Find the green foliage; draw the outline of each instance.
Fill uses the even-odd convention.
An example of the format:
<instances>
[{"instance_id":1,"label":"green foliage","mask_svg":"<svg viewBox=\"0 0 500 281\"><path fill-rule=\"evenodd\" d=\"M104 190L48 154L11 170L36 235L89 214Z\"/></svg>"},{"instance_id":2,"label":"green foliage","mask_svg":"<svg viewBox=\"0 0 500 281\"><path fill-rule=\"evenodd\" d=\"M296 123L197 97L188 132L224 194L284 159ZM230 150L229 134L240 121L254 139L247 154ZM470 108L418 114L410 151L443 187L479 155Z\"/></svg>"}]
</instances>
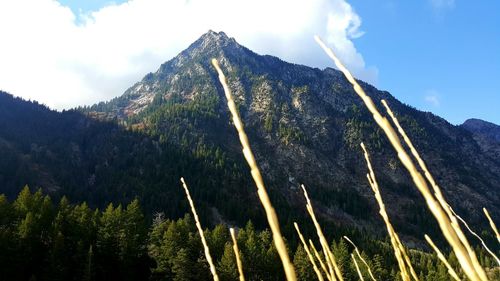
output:
<instances>
[{"instance_id":1,"label":"green foliage","mask_svg":"<svg viewBox=\"0 0 500 281\"><path fill-rule=\"evenodd\" d=\"M287 145L292 142L304 142L306 141L306 137L304 133L297 127L294 127L288 124L288 125L283 123L279 123L278 130L278 135L281 141L286 145Z\"/></svg>"},{"instance_id":2,"label":"green foliage","mask_svg":"<svg viewBox=\"0 0 500 281\"><path fill-rule=\"evenodd\" d=\"M219 276L222 281L230 281L237 280L239 275L236 262L236 257L231 243L227 242L225 245L223 254L220 261L218 265L219 272Z\"/></svg>"},{"instance_id":3,"label":"green foliage","mask_svg":"<svg viewBox=\"0 0 500 281\"><path fill-rule=\"evenodd\" d=\"M26 186L11 204L0 194L0 263L10 265L0 267L1 280L197 280L208 281L212 279L196 227L190 215L177 220L165 219L163 214L157 214L148 230L138 199L124 206L111 204L103 211L90 209L85 202L75 206L63 197L56 205L39 191L33 193ZM244 228L238 229L237 238L246 280L284 280L285 276L269 230L257 231L249 221ZM238 274L232 244L228 229L224 224L204 231L221 280L237 280ZM399 280L397 266L389 243L365 238L359 238L357 243L378 280ZM448 272L435 255L416 250L409 250L413 266L423 281L436 281L449 280ZM332 241L332 250L346 281L358 280L350 256L354 250L342 239ZM316 276L302 246L290 245L290 250L299 280L315 280ZM484 250L477 248L479 259L493 280L500 274L494 263ZM456 257L451 253L448 259L453 268L460 268ZM368 279L367 267L360 262L362 274Z\"/></svg>"},{"instance_id":4,"label":"green foliage","mask_svg":"<svg viewBox=\"0 0 500 281\"><path fill-rule=\"evenodd\" d=\"M264 130L269 133L271 133L273 129L273 115L272 113L268 113L266 116L264 123Z\"/></svg>"},{"instance_id":5,"label":"green foliage","mask_svg":"<svg viewBox=\"0 0 500 281\"><path fill-rule=\"evenodd\" d=\"M298 280L303 281L313 280L317 279L316 274L314 271L307 254L302 245L299 245L296 251L293 259L293 263L295 268Z\"/></svg>"},{"instance_id":6,"label":"green foliage","mask_svg":"<svg viewBox=\"0 0 500 281\"><path fill-rule=\"evenodd\" d=\"M375 125L366 111L361 109L357 106L353 104L349 110L347 115L350 116L346 123L345 127L344 140L348 147L353 150L358 150L361 142L363 142L368 145L374 149L379 150L383 147L384 144L382 135L383 135L379 127Z\"/></svg>"},{"instance_id":7,"label":"green foliage","mask_svg":"<svg viewBox=\"0 0 500 281\"><path fill-rule=\"evenodd\" d=\"M84 203L72 206L64 196L56 206L48 196L44 196L40 190L32 194L26 185L13 203L8 203L4 195L0 196L0 262L10 265L0 267L0 275L3 280L26 280L30 279L43 280L137 280L149 275L149 269L150 259L145 251L147 234L146 226L137 200L130 203L124 211L120 206L115 208L112 204L103 212L91 209Z\"/></svg>"}]
</instances>

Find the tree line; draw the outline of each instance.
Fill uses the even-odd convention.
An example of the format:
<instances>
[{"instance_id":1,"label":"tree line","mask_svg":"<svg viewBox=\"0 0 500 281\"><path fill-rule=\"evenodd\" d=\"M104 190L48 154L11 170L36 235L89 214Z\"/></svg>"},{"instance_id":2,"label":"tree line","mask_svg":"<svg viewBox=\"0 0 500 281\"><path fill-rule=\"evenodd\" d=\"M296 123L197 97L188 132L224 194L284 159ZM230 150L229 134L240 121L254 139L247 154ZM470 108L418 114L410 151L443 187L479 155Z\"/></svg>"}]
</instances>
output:
<instances>
[{"instance_id":1,"label":"tree line","mask_svg":"<svg viewBox=\"0 0 500 281\"><path fill-rule=\"evenodd\" d=\"M0 195L0 280L208 280L212 278L204 255L202 246L192 217L188 215L176 220L166 218L162 213L157 213L152 220L147 221L137 198L126 205L109 205L103 210L89 208L88 203L72 204L63 196L57 204L40 190L32 193L26 185L14 201L9 202L4 195ZM284 280L284 273L269 230L257 230L250 220L244 227L238 228L237 241L240 251L247 280ZM238 276L234 253L227 225L221 224L204 231L221 280L237 280ZM399 280L397 269L388 241L372 240L371 243L363 243L362 255L368 262L378 280ZM412 249L409 253L422 281L448 280L447 270L437 259L435 255ZM346 280L358 280L350 255L354 248L343 239L332 240L331 246ZM291 241L288 245L300 280L316 280L303 247ZM482 251L478 251L482 262L486 268L494 268L494 262ZM458 264L454 255L450 253L449 258L451 264L458 268ZM368 276L366 268L362 268L362 273Z\"/></svg>"}]
</instances>

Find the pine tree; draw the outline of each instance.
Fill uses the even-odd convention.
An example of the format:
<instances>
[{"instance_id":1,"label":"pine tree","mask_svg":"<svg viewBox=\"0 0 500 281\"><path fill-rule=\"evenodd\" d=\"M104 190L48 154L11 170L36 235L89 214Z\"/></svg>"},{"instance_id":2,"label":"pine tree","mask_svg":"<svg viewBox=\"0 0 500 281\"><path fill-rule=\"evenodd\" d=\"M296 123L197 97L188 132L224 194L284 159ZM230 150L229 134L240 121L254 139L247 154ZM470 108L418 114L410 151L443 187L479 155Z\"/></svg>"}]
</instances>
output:
<instances>
[{"instance_id":1,"label":"pine tree","mask_svg":"<svg viewBox=\"0 0 500 281\"><path fill-rule=\"evenodd\" d=\"M223 254L218 264L217 270L218 270L221 281L229 281L238 280L238 271L236 263L236 259L232 245L230 242L226 242Z\"/></svg>"},{"instance_id":2,"label":"pine tree","mask_svg":"<svg viewBox=\"0 0 500 281\"><path fill-rule=\"evenodd\" d=\"M294 257L293 262L296 272L298 280L303 281L316 280L317 278L316 274L313 269L306 252L302 246L303 245L299 245L295 253Z\"/></svg>"},{"instance_id":3,"label":"pine tree","mask_svg":"<svg viewBox=\"0 0 500 281\"><path fill-rule=\"evenodd\" d=\"M205 236L208 237L208 242L207 240L210 250L210 251L213 257L218 258L222 256L224 252L226 243L230 240L229 234L229 230L225 225L219 224L211 231L207 232Z\"/></svg>"},{"instance_id":4,"label":"pine tree","mask_svg":"<svg viewBox=\"0 0 500 281\"><path fill-rule=\"evenodd\" d=\"M344 239L339 239L341 240L337 243L333 242L332 245L332 251L336 259L337 264L344 277L349 280L354 278L355 275L357 279L357 273L356 275L353 269L352 260L349 252L348 247Z\"/></svg>"},{"instance_id":5,"label":"pine tree","mask_svg":"<svg viewBox=\"0 0 500 281\"><path fill-rule=\"evenodd\" d=\"M193 277L193 269L192 262L189 257L188 251L186 249L182 248L177 253L177 255L175 259L173 259L172 264L172 271L174 275L173 278L174 281L187 281L194 280Z\"/></svg>"},{"instance_id":6,"label":"pine tree","mask_svg":"<svg viewBox=\"0 0 500 281\"><path fill-rule=\"evenodd\" d=\"M372 269L373 273L377 279L378 280L388 280L389 278L389 273L387 269L388 268L385 268L384 260L382 256L376 253L373 257L373 263Z\"/></svg>"}]
</instances>

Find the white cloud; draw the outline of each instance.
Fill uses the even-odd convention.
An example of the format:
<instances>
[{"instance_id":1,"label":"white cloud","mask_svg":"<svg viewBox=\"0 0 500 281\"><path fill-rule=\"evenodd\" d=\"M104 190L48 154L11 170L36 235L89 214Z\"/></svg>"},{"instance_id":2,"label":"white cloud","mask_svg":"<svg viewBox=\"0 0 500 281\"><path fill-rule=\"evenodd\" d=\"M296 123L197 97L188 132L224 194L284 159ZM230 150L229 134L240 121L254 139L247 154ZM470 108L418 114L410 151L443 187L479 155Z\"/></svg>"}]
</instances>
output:
<instances>
[{"instance_id":1,"label":"white cloud","mask_svg":"<svg viewBox=\"0 0 500 281\"><path fill-rule=\"evenodd\" d=\"M424 98L425 102L433 106L434 107L439 107L440 105L440 100L439 96L440 96L439 92L433 89L426 91L426 94Z\"/></svg>"},{"instance_id":2,"label":"white cloud","mask_svg":"<svg viewBox=\"0 0 500 281\"><path fill-rule=\"evenodd\" d=\"M455 7L455 0L428 0L432 7L436 10L441 11L439 10L444 10L451 9Z\"/></svg>"},{"instance_id":3,"label":"white cloud","mask_svg":"<svg viewBox=\"0 0 500 281\"><path fill-rule=\"evenodd\" d=\"M59 109L85 104L90 104L117 96L148 72L156 70L160 64L176 55L209 29L224 31L242 44L259 53L275 55L289 61L318 67L333 66L312 38L315 33L324 37L359 78L376 83L377 69L366 67L363 57L356 49L352 41L364 33L360 31L361 19L345 0L210 0L134 0L118 5L112 4L92 13L75 15L68 7L64 7L54 0L0 0L0 89L8 91L15 95L36 100Z\"/></svg>"}]
</instances>

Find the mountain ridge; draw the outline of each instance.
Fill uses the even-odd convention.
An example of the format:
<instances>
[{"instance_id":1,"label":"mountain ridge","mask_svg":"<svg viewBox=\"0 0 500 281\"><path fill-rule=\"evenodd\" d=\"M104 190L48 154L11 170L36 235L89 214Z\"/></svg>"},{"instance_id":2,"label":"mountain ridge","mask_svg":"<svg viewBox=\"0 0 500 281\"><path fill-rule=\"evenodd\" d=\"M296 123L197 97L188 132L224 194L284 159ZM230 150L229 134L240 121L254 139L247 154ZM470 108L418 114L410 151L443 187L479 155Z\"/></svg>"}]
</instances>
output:
<instances>
[{"instance_id":1,"label":"mountain ridge","mask_svg":"<svg viewBox=\"0 0 500 281\"><path fill-rule=\"evenodd\" d=\"M373 125L370 117L348 83L340 72L332 68L320 69L285 62L276 57L259 55L240 45L224 33L209 31L174 58L161 65L157 71L148 75L128 90L121 98L130 100L121 108L115 103L111 103L120 114L114 115L142 128L155 127L155 131L170 131L169 121L151 121L148 115L175 99L176 103L188 103L210 95L217 100L213 105L223 124L229 120L224 102L224 96L209 61L213 57L217 58L224 69L248 131L259 162L270 181L278 181L288 186L291 192L281 188L282 194L295 194L298 182L318 186L319 190L347 190L338 187L355 181L356 193L363 194L358 200L368 205L372 196L363 176L365 168L358 150L359 142L365 141L376 156L383 156L379 163L383 167L397 166L396 158L380 131ZM395 112L401 113L400 120L429 161L430 166L438 170L435 177L448 181L447 185L459 190L475 193L474 198L484 202L498 199L498 190L493 189L495 195L490 199L474 190L469 174L478 172L474 164L468 163L466 169L449 176L438 163L452 166L448 160L442 158L440 150L447 151L455 158L464 153L473 158L479 148L471 135L438 116L411 108L400 102L386 91L379 91L371 85L360 80L361 85L379 106L381 99L386 99ZM226 124L214 134L199 126L191 137L196 138L201 137L235 156L240 149L232 128ZM393 171L379 176L391 186L404 185L411 198L419 198L405 172L398 167ZM485 161L473 160L478 164L490 165L492 175L499 171L498 160L485 155ZM129 111L146 95L151 103L141 104L137 111ZM324 213L337 216L338 212L332 209L337 203L325 206ZM340 215L334 219L352 221L353 217ZM414 200L402 196L401 201L412 205ZM467 209L478 218L480 214L469 205ZM454 202L461 202L455 192L448 191L448 195L456 197ZM299 194L287 199L300 202ZM335 188L330 181L334 178L343 178L345 181L333 180ZM270 167L280 167L280 173ZM490 184L484 182L484 186L495 186ZM226 140L221 140L220 136L225 136ZM425 138L433 138L432 142Z\"/></svg>"},{"instance_id":2,"label":"mountain ridge","mask_svg":"<svg viewBox=\"0 0 500 281\"><path fill-rule=\"evenodd\" d=\"M384 136L340 72L330 68L322 70L285 62L275 57L258 55L224 34L211 31L204 35L185 50L133 85L120 98L78 109L91 119L108 120L111 136L104 128L80 126L71 140L62 140L63 152L57 152L47 144L36 145L43 155L52 153L62 163L87 151L82 177L71 184L55 169L48 169L61 193L66 192L94 200L139 196L149 211L162 211L177 217L185 202L179 194L178 179L183 175L192 187L195 201L201 204L207 219L241 223L248 218L262 223L262 214L248 170L241 154L241 148L229 116L224 95L209 59L218 59L226 74L259 164L281 221L292 230L290 222L305 215L304 200L299 188L302 183L306 185L321 219L329 225L347 225L375 233L383 233L372 192L366 181L366 166L358 144L363 140L371 153L383 196L394 224L407 240L418 243L425 231L431 234L439 231L424 203ZM361 85L379 106L381 98L386 99L419 150L455 210L474 224L486 225L479 209L486 205L494 215L500 215L500 190L500 159L484 152L470 132L430 113L421 112L400 102L387 92L360 81ZM41 164L30 147L37 139L28 130L7 140L11 144L21 143L21 136L28 136L21 154L30 155L40 167L50 166L49 162ZM68 123L77 124L91 122L82 116ZM0 137L4 137L10 127L0 127ZM50 187L35 180L32 184ZM16 126L22 129L28 126L23 123ZM10 112L8 106L0 115ZM91 189L96 195L86 194ZM60 120L67 118L56 114Z\"/></svg>"}]
</instances>

